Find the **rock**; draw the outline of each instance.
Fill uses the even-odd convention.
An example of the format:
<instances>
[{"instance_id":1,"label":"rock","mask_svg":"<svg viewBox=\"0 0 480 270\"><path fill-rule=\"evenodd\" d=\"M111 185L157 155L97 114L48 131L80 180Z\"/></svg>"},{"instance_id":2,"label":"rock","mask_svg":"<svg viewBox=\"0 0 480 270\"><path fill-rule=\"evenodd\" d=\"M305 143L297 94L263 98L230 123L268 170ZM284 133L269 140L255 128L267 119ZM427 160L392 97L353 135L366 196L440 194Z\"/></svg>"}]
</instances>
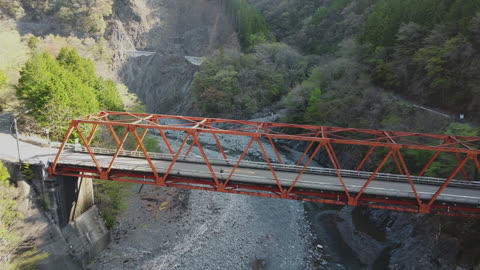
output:
<instances>
[{"instance_id":1,"label":"rock","mask_svg":"<svg viewBox=\"0 0 480 270\"><path fill-rule=\"evenodd\" d=\"M136 93L142 102L146 105L147 111L154 113L172 113L192 114L192 101L190 95L190 88L194 73L198 70L198 66L187 61L184 56L202 57L213 53L216 49L223 48L234 51L239 51L240 46L235 31L220 6L215 1L199 0L165 1L123 0L116 4L114 21L110 23L105 35L123 59L116 67L122 80L132 92ZM151 51L158 53L151 56L143 56L132 58L126 58L125 50Z\"/></svg>"}]
</instances>

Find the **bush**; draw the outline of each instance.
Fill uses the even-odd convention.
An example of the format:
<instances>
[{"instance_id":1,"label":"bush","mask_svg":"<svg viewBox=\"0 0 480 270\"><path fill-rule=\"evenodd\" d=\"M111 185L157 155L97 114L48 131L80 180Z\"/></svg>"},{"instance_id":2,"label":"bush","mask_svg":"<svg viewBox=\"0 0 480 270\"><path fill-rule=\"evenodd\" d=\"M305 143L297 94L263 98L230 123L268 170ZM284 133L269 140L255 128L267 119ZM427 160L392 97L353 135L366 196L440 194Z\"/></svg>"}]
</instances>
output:
<instances>
[{"instance_id":1,"label":"bush","mask_svg":"<svg viewBox=\"0 0 480 270\"><path fill-rule=\"evenodd\" d=\"M6 167L1 161L0 164L0 185L4 186L8 185L10 177L10 175L7 168Z\"/></svg>"},{"instance_id":2,"label":"bush","mask_svg":"<svg viewBox=\"0 0 480 270\"><path fill-rule=\"evenodd\" d=\"M112 228L115 224L117 216L123 211L127 208L127 198L129 193L131 189L131 184L127 183L114 182L102 181L94 181L94 194L97 206L98 206L102 213L108 228Z\"/></svg>"},{"instance_id":3,"label":"bush","mask_svg":"<svg viewBox=\"0 0 480 270\"><path fill-rule=\"evenodd\" d=\"M28 44L29 48L33 50L37 48L37 46L40 40L39 38L35 36L31 36L28 40Z\"/></svg>"},{"instance_id":4,"label":"bush","mask_svg":"<svg viewBox=\"0 0 480 270\"><path fill-rule=\"evenodd\" d=\"M8 78L3 70L0 70L0 91L6 89L6 88L8 84Z\"/></svg>"},{"instance_id":5,"label":"bush","mask_svg":"<svg viewBox=\"0 0 480 270\"><path fill-rule=\"evenodd\" d=\"M30 163L25 163L23 166L22 170L22 174L25 180L29 181L33 180L34 176L34 172L33 171L30 167Z\"/></svg>"}]
</instances>

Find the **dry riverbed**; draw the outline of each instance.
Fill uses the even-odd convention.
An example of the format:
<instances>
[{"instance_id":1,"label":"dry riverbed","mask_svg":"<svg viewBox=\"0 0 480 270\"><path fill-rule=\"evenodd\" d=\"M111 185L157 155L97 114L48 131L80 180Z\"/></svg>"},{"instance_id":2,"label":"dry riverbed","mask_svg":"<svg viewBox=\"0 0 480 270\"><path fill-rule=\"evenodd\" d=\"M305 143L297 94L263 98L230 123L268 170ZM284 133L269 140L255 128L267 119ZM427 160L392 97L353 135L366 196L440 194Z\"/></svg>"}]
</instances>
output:
<instances>
[{"instance_id":1,"label":"dry riverbed","mask_svg":"<svg viewBox=\"0 0 480 270\"><path fill-rule=\"evenodd\" d=\"M312 248L312 237L305 217L303 202L232 194L149 186L145 186L138 194L139 185L133 185L128 204L128 209L119 219L119 223L113 231L113 242L87 269L303 269L312 269L313 258L321 257L320 251ZM246 142L225 140L222 144L232 152L240 152L237 148L249 142L245 137ZM181 134L169 133L168 136L175 148L179 146ZM220 155L206 148L207 156ZM258 149L252 148L253 155L258 155ZM193 155L200 155L194 148ZM205 143L212 143L205 137Z\"/></svg>"},{"instance_id":2,"label":"dry riverbed","mask_svg":"<svg viewBox=\"0 0 480 270\"><path fill-rule=\"evenodd\" d=\"M309 235L303 213L301 202L200 191L180 190L172 188L145 186L140 193L133 192L129 199L129 208L114 231L112 243L87 269L310 269L309 250ZM136 184L132 189L139 189Z\"/></svg>"}]
</instances>

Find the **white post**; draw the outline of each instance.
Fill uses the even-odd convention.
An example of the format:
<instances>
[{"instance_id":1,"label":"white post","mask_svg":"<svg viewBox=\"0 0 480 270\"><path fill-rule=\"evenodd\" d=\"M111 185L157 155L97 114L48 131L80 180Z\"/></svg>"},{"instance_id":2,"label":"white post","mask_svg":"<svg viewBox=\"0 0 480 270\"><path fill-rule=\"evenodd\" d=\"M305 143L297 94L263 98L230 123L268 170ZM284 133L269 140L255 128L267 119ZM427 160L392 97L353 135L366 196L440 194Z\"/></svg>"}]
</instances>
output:
<instances>
[{"instance_id":1,"label":"white post","mask_svg":"<svg viewBox=\"0 0 480 270\"><path fill-rule=\"evenodd\" d=\"M17 121L16 117L14 115L14 122L16 137L17 150L18 156L18 160L21 165L21 157L19 143L19 134L18 130Z\"/></svg>"},{"instance_id":2,"label":"white post","mask_svg":"<svg viewBox=\"0 0 480 270\"><path fill-rule=\"evenodd\" d=\"M77 152L81 151L81 146L79 142L79 139L77 138L76 137L74 147L74 151Z\"/></svg>"},{"instance_id":3,"label":"white post","mask_svg":"<svg viewBox=\"0 0 480 270\"><path fill-rule=\"evenodd\" d=\"M52 160L51 159L51 155L52 153L51 148L51 144L49 136L49 129L46 129L45 131L47 136L48 146L48 161Z\"/></svg>"}]
</instances>

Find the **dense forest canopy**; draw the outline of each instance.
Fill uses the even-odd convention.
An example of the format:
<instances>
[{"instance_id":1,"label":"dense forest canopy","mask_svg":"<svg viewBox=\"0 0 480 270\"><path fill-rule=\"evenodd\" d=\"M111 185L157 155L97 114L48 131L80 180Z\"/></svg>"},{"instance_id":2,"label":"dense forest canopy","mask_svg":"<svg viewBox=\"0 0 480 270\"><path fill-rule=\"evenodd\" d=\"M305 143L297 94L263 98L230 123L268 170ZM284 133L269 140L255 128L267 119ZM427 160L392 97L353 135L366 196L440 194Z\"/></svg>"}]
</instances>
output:
<instances>
[{"instance_id":1,"label":"dense forest canopy","mask_svg":"<svg viewBox=\"0 0 480 270\"><path fill-rule=\"evenodd\" d=\"M232 56L228 56L221 52L211 57L207 58L194 78L194 96L201 114L214 116L221 114L228 117L237 118L245 118L281 100L287 93L290 87L299 83L307 77L307 69L311 60L301 55L294 49L282 43L266 43L256 46L250 54Z\"/></svg>"},{"instance_id":2,"label":"dense forest canopy","mask_svg":"<svg viewBox=\"0 0 480 270\"><path fill-rule=\"evenodd\" d=\"M377 85L428 105L442 108L449 111L478 117L480 113L480 69L480 40L478 35L480 27L480 2L475 0L457 1L448 0L440 1L431 0L409 1L395 1L379 0L367 18L359 38L366 49L366 61L371 69L373 79Z\"/></svg>"},{"instance_id":3,"label":"dense forest canopy","mask_svg":"<svg viewBox=\"0 0 480 270\"><path fill-rule=\"evenodd\" d=\"M331 65L338 66L347 58L352 59L358 74L371 83L371 87L386 91L418 104L430 106L456 115L463 114L471 121L478 121L480 115L480 1L472 0L407 0L403 1L391 0L329 0L321 1L307 0L291 1L251 0L250 2L261 11L275 39L299 49L300 53L320 55L322 59L318 62L319 66ZM335 84L347 88L355 86L354 81L337 78ZM328 96L331 88L318 86L322 91L322 95ZM315 76L326 78L329 70L326 74L318 74ZM325 81L321 79L317 83L325 85ZM348 51L354 55L343 55Z\"/></svg>"}]
</instances>

